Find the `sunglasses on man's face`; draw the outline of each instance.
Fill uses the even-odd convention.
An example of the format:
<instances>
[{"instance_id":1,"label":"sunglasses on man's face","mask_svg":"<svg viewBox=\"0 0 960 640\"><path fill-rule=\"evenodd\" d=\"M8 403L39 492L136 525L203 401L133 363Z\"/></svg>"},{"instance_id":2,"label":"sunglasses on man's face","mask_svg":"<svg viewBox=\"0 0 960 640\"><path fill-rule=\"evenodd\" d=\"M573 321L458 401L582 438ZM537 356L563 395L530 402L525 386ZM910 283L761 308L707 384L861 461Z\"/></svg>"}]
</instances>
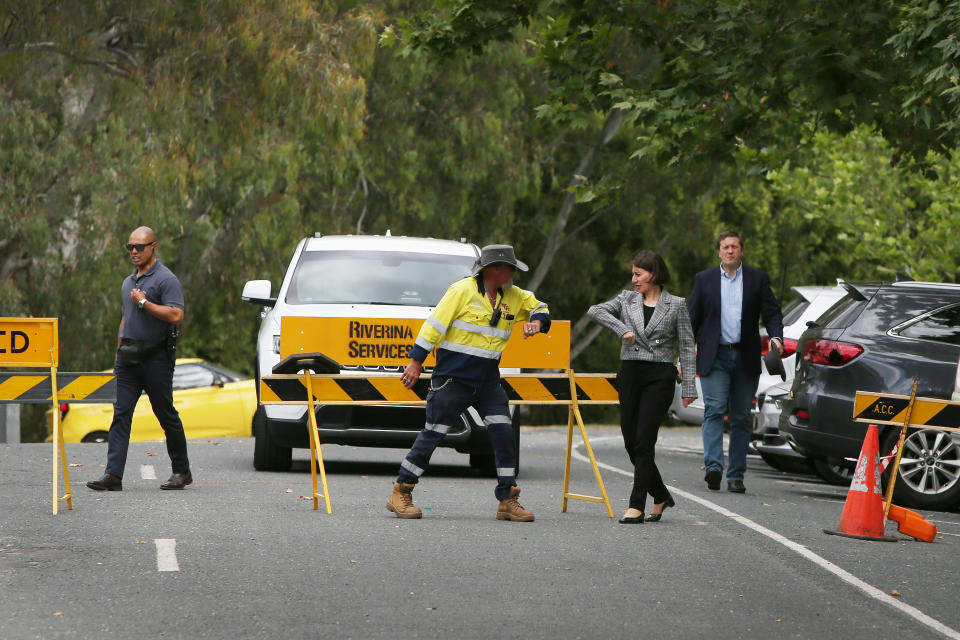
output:
<instances>
[{"instance_id":1,"label":"sunglasses on man's face","mask_svg":"<svg viewBox=\"0 0 960 640\"><path fill-rule=\"evenodd\" d=\"M150 242L148 243L135 243L137 244L129 243L125 244L125 249L129 252L135 249L139 252L144 252L145 248L154 244L154 242Z\"/></svg>"}]
</instances>

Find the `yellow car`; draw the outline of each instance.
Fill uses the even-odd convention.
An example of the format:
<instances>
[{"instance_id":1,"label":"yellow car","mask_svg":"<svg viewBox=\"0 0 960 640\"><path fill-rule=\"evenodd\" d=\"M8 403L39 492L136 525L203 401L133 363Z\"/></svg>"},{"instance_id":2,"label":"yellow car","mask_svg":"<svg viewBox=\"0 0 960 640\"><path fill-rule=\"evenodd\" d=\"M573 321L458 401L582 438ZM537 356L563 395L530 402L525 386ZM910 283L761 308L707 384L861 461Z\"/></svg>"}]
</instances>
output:
<instances>
[{"instance_id":1,"label":"yellow car","mask_svg":"<svg viewBox=\"0 0 960 640\"><path fill-rule=\"evenodd\" d=\"M173 377L173 401L183 423L187 438L248 437L252 436L252 419L257 406L256 390L252 379L202 360L182 358L176 361ZM60 406L64 442L106 442L113 415L113 404L68 403L64 402ZM134 411L130 441L163 440L164 433L153 413L148 396L143 393ZM53 417L51 408L46 415L48 442L52 439Z\"/></svg>"}]
</instances>

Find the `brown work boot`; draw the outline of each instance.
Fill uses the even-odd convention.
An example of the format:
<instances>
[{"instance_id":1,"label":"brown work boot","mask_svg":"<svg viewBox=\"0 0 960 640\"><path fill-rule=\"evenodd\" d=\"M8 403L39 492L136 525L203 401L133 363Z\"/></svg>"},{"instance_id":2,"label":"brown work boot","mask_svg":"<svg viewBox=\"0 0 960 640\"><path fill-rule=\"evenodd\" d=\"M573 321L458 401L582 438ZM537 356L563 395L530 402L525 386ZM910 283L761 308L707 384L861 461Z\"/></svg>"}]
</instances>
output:
<instances>
[{"instance_id":1,"label":"brown work boot","mask_svg":"<svg viewBox=\"0 0 960 640\"><path fill-rule=\"evenodd\" d=\"M390 511L395 513L398 518L411 519L417 519L422 517L422 513L421 509L413 505L412 496L412 491L415 486L414 484L406 484L394 483L392 493L386 504L386 508Z\"/></svg>"},{"instance_id":2,"label":"brown work boot","mask_svg":"<svg viewBox=\"0 0 960 640\"><path fill-rule=\"evenodd\" d=\"M500 502L496 516L498 520L509 520L523 522L527 522L534 521L534 514L529 510L523 508L518 502L517 498L520 493L520 488L516 486L510 487L510 494L508 498Z\"/></svg>"}]
</instances>

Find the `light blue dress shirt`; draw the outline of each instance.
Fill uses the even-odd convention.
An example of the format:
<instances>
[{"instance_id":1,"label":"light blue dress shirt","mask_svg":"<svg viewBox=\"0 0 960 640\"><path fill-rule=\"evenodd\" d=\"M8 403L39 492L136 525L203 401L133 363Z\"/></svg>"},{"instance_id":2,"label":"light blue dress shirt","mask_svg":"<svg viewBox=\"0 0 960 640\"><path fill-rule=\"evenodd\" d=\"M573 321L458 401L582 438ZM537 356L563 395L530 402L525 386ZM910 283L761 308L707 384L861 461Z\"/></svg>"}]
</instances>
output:
<instances>
[{"instance_id":1,"label":"light blue dress shirt","mask_svg":"<svg viewBox=\"0 0 960 640\"><path fill-rule=\"evenodd\" d=\"M738 344L741 340L741 323L743 292L742 262L732 277L721 267L721 281L720 285L721 293L721 344Z\"/></svg>"}]
</instances>

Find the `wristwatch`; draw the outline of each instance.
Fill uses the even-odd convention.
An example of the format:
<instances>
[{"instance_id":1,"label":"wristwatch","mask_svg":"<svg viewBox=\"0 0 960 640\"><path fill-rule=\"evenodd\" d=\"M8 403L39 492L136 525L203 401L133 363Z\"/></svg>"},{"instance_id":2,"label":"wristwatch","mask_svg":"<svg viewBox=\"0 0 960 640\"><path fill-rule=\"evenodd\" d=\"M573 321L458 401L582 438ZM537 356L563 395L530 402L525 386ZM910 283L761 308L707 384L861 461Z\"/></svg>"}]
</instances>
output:
<instances>
[{"instance_id":1,"label":"wristwatch","mask_svg":"<svg viewBox=\"0 0 960 640\"><path fill-rule=\"evenodd\" d=\"M144 306L147 301L146 297L143 298L138 301L137 305L138 309L143 310Z\"/></svg>"}]
</instances>

